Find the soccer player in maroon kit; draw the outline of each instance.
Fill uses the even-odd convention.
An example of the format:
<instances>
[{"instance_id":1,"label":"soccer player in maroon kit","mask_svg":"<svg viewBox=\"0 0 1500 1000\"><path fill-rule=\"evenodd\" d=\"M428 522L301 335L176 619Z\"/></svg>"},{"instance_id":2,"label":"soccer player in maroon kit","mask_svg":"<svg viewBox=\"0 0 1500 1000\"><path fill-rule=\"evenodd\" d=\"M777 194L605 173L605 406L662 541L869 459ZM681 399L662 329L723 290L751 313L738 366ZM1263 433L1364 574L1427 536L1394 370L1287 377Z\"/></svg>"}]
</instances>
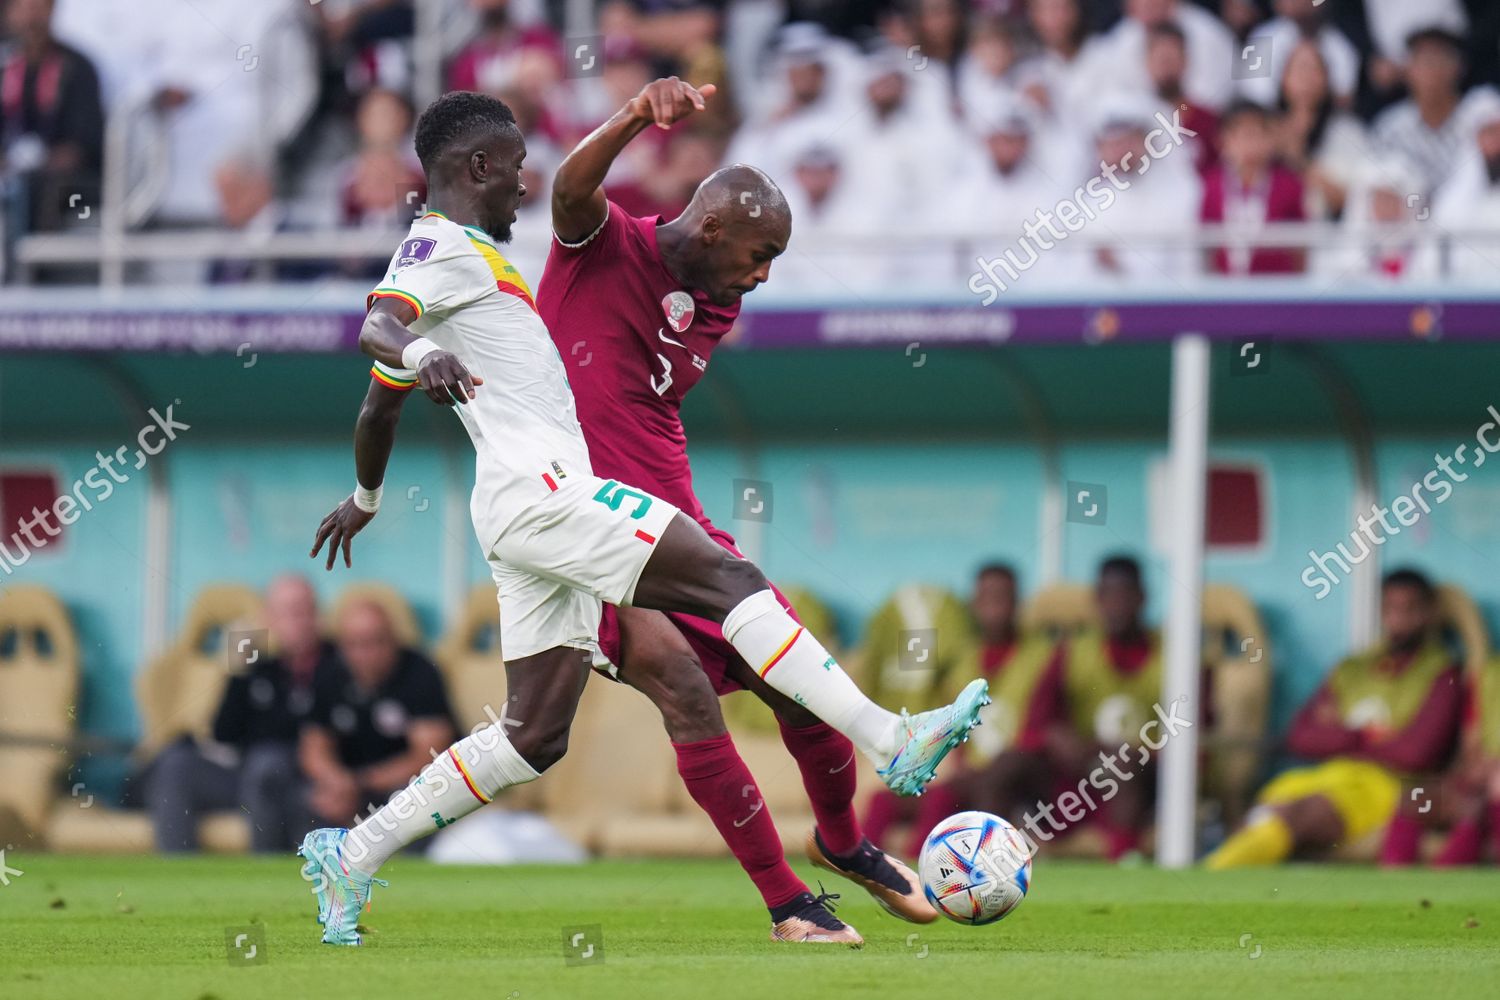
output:
<instances>
[{"instance_id":1,"label":"soccer player in maroon kit","mask_svg":"<svg viewBox=\"0 0 1500 1000\"><path fill-rule=\"evenodd\" d=\"M566 365L595 473L649 490L694 517L717 542L738 555L733 537L711 523L694 493L679 406L739 313L741 297L768 279L772 261L786 249L792 223L783 194L763 172L739 164L707 178L676 220L633 217L607 198L601 187L613 161L633 138L654 125L664 129L702 109L714 88L699 91L675 78L654 81L574 150L557 170L552 197L554 240L537 295L538 308ZM646 694L658 707L677 754L678 771L694 800L705 810L764 898L778 940L856 942L860 936L831 913L824 894L815 898L788 865L768 809L746 805L763 801L725 726L716 695L748 688L774 709L788 751L797 760L817 821L805 844L810 861L865 887L885 910L905 920L924 923L937 919L910 868L871 845L861 831L852 805L857 783L851 741L770 686L727 644L717 623L690 615L606 606L598 639L616 677Z\"/></svg>"}]
</instances>

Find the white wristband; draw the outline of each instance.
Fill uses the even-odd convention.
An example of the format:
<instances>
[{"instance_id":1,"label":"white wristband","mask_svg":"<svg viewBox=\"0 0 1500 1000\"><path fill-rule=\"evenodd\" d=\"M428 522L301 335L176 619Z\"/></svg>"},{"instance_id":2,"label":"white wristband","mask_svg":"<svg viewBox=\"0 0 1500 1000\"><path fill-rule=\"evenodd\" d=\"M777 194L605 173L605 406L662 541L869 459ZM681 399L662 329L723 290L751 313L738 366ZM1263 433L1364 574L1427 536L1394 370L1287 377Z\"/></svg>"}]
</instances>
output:
<instances>
[{"instance_id":1,"label":"white wristband","mask_svg":"<svg viewBox=\"0 0 1500 1000\"><path fill-rule=\"evenodd\" d=\"M372 489L368 489L357 483L353 496L354 503L360 510L373 514L378 510L383 492L383 484Z\"/></svg>"},{"instance_id":2,"label":"white wristband","mask_svg":"<svg viewBox=\"0 0 1500 1000\"><path fill-rule=\"evenodd\" d=\"M416 371L423 360L430 354L443 349L426 337L421 337L414 340L403 349L402 360L403 367L411 371Z\"/></svg>"}]
</instances>

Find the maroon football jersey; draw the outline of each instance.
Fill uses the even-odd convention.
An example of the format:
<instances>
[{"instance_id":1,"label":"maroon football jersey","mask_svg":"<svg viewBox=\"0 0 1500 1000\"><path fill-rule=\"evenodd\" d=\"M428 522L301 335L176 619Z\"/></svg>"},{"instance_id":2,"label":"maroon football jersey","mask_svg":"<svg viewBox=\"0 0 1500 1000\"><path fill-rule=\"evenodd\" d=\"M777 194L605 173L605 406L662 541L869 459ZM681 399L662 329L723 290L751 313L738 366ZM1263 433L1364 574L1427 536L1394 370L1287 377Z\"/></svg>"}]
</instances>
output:
<instances>
[{"instance_id":1,"label":"maroon football jersey","mask_svg":"<svg viewBox=\"0 0 1500 1000\"><path fill-rule=\"evenodd\" d=\"M565 364L595 474L652 492L706 525L706 517L694 494L680 413L681 400L703 375L712 352L738 316L739 306L715 307L700 293L686 291L662 263L656 230L662 217L635 218L611 201L604 225L587 241L571 247L554 238L537 294L538 309Z\"/></svg>"}]
</instances>

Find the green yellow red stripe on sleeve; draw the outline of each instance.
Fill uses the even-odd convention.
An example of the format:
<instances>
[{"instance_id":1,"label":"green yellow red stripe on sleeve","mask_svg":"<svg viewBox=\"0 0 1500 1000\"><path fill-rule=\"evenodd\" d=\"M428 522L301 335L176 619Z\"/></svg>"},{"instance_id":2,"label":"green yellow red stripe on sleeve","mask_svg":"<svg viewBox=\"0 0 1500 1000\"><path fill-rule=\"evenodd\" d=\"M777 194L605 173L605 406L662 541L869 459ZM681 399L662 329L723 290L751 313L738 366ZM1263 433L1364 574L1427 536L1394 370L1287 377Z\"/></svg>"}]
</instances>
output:
<instances>
[{"instance_id":1,"label":"green yellow red stripe on sleeve","mask_svg":"<svg viewBox=\"0 0 1500 1000\"><path fill-rule=\"evenodd\" d=\"M425 305L415 296L402 290L386 287L374 289L367 297L367 310L372 307L376 298L394 298L407 303L414 309L419 319L425 312Z\"/></svg>"},{"instance_id":2,"label":"green yellow red stripe on sleeve","mask_svg":"<svg viewBox=\"0 0 1500 1000\"><path fill-rule=\"evenodd\" d=\"M390 388L401 391L409 390L417 384L417 378L406 379L395 376L388 372L381 369L379 365L374 365L370 370L371 376L377 381Z\"/></svg>"}]
</instances>

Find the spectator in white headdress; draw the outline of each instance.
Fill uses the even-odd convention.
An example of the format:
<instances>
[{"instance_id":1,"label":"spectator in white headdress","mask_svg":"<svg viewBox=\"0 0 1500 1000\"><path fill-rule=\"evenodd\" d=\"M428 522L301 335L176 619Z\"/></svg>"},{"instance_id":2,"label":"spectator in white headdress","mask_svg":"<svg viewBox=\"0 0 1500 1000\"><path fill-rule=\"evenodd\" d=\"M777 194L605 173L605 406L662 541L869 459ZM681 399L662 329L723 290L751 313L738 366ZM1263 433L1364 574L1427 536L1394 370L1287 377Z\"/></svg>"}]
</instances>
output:
<instances>
[{"instance_id":1,"label":"spectator in white headdress","mask_svg":"<svg viewBox=\"0 0 1500 1000\"><path fill-rule=\"evenodd\" d=\"M1456 281L1492 287L1500 273L1500 238L1493 234L1500 234L1500 94L1488 87L1474 91L1464 103L1461 119L1465 143L1453 175L1433 199L1430 222L1438 254L1437 271Z\"/></svg>"},{"instance_id":2,"label":"spectator in white headdress","mask_svg":"<svg viewBox=\"0 0 1500 1000\"><path fill-rule=\"evenodd\" d=\"M1351 174L1339 239L1335 246L1322 248L1315 256L1315 270L1332 283L1353 280L1388 282L1408 280L1418 276L1429 276L1432 260L1424 241L1429 229L1422 172L1400 156L1388 155L1367 159Z\"/></svg>"},{"instance_id":3,"label":"spectator in white headdress","mask_svg":"<svg viewBox=\"0 0 1500 1000\"><path fill-rule=\"evenodd\" d=\"M1193 102L1214 110L1222 108L1232 96L1232 69L1237 52L1234 37L1220 20L1201 6L1182 0L1125 0L1125 17L1101 39L1102 54L1098 65L1092 70L1091 83L1096 94L1122 89L1148 93L1151 87L1146 71L1147 34L1155 25L1171 22L1181 29L1187 41L1188 65L1184 80L1186 93Z\"/></svg>"},{"instance_id":4,"label":"spectator in white headdress","mask_svg":"<svg viewBox=\"0 0 1500 1000\"><path fill-rule=\"evenodd\" d=\"M859 104L840 79L849 77L850 67L839 54L840 44L819 25L805 22L791 24L782 29L775 58L776 74L768 86L780 96L748 120L736 133L726 154L726 162L751 162L780 183L789 179L793 160L811 136L828 135L858 110Z\"/></svg>"}]
</instances>

